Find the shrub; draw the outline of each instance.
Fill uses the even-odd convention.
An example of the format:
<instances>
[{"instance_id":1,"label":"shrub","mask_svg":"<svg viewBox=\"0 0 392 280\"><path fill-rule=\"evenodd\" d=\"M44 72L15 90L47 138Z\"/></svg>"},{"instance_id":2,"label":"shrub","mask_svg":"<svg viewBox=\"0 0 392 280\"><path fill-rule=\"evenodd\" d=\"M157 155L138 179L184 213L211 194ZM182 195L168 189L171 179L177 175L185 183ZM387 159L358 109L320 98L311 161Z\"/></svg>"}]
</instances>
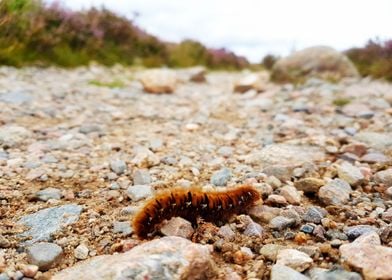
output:
<instances>
[{"instance_id":1,"label":"shrub","mask_svg":"<svg viewBox=\"0 0 392 280\"><path fill-rule=\"evenodd\" d=\"M369 40L365 47L359 48L353 48L345 52L356 66L361 74L361 75L366 76L371 76L375 78L384 78L392 82L392 40L387 41L383 42L379 40Z\"/></svg>"}]
</instances>

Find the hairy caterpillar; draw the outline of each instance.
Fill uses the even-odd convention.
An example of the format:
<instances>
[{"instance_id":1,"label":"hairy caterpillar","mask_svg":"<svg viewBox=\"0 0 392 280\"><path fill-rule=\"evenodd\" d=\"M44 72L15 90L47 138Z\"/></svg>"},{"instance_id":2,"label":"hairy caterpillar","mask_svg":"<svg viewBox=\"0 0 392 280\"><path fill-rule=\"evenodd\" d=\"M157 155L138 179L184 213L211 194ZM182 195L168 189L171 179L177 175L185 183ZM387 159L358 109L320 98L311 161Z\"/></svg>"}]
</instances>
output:
<instances>
[{"instance_id":1,"label":"hairy caterpillar","mask_svg":"<svg viewBox=\"0 0 392 280\"><path fill-rule=\"evenodd\" d=\"M156 228L163 220L178 216L188 220L194 225L196 224L196 218L200 217L207 221L214 222L224 221L234 214L239 214L244 212L257 201L260 199L260 194L254 187L245 185L223 191L209 191L205 192L198 188L186 189L176 188L159 194L148 201L142 209L138 212L133 220L133 228L138 237L144 239L150 237L156 230Z\"/></svg>"}]
</instances>

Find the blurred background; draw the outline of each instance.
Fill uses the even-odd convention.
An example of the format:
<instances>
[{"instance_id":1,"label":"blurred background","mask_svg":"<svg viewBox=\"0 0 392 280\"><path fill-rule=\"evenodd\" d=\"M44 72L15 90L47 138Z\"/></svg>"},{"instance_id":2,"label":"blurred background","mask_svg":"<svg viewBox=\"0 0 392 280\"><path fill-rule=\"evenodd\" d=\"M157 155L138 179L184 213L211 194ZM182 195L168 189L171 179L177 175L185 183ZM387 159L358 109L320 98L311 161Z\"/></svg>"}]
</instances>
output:
<instances>
[{"instance_id":1,"label":"blurred background","mask_svg":"<svg viewBox=\"0 0 392 280\"><path fill-rule=\"evenodd\" d=\"M0 5L0 64L16 66L31 65L56 65L71 67L88 64L91 60L106 65L120 64L153 67L165 66L174 67L186 67L202 65L212 69L234 70L248 68L270 68L279 57L285 56L296 50L315 45L326 45L346 53L356 66L362 75L392 79L392 18L390 14L392 10L392 2L387 0L312 1L308 0L290 1L286 0L270 1L245 0L241 1L208 0L172 0L168 1L140 0L66 0L62 1L14 0L1 0Z\"/></svg>"}]
</instances>

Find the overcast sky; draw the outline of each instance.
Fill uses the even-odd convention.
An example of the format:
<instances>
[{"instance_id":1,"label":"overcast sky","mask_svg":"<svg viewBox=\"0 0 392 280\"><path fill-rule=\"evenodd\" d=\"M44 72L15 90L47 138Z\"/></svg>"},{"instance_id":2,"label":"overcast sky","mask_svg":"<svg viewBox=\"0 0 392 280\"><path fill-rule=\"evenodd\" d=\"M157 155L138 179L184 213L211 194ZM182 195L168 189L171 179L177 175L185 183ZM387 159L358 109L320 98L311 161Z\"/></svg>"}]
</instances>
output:
<instances>
[{"instance_id":1,"label":"overcast sky","mask_svg":"<svg viewBox=\"0 0 392 280\"><path fill-rule=\"evenodd\" d=\"M185 38L190 38L198 40L210 47L226 47L246 57L254 62L259 62L266 53L285 55L295 50L314 45L321 44L332 46L340 50L344 50L353 46L363 46L367 40L371 38L392 39L392 0L239 0L109 0L62 0L63 4L74 9L87 8L93 5L106 7L133 19L136 11L139 15L135 20L143 29L165 40L177 42ZM46 0L47 3L55 0Z\"/></svg>"}]
</instances>

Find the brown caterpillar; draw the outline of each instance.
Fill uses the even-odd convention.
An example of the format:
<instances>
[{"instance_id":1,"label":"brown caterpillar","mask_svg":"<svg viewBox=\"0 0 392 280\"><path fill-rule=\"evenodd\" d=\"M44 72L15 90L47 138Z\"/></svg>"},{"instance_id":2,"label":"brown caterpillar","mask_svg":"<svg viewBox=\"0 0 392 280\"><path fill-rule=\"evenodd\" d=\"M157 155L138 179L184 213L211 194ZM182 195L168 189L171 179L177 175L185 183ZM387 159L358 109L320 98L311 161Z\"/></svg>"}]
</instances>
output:
<instances>
[{"instance_id":1,"label":"brown caterpillar","mask_svg":"<svg viewBox=\"0 0 392 280\"><path fill-rule=\"evenodd\" d=\"M178 216L188 220L194 225L197 225L196 218L200 217L209 222L214 222L225 221L232 215L246 212L247 209L260 199L260 194L254 187L244 185L223 192L217 191L212 191L204 192L199 188L185 189L177 188L161 193L150 199L135 217L133 221L133 227L135 232L139 238L143 239L151 237L156 230L157 226L166 219Z\"/></svg>"}]
</instances>

